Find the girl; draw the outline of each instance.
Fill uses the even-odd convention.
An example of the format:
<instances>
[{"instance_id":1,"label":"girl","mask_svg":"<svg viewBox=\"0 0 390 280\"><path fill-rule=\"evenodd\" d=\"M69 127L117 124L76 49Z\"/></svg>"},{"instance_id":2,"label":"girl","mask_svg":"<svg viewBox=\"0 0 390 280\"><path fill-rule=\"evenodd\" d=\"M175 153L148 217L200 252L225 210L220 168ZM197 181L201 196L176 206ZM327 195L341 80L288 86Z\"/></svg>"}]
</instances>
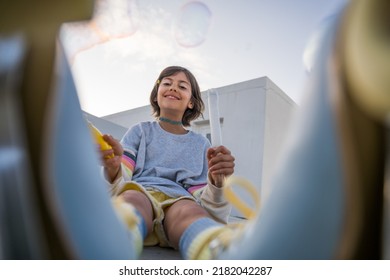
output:
<instances>
[{"instance_id":1,"label":"girl","mask_svg":"<svg viewBox=\"0 0 390 280\"><path fill-rule=\"evenodd\" d=\"M211 148L208 140L204 137L186 129L192 121L201 115L204 108L198 84L192 73L183 67L171 66L161 72L151 92L150 99L156 121L150 122L143 122L129 129L120 143L108 135L104 135L105 141L112 146L112 150L101 151L105 177L111 186L111 190L117 210L127 223L135 238L136 245L139 254L143 245L157 245L179 249L183 257L188 259L199 258L212 258L209 242L228 228L224 226L230 212L230 205L222 196L222 185L218 183L218 176L228 176L234 173L234 158L226 147L222 146Z\"/></svg>"}]
</instances>

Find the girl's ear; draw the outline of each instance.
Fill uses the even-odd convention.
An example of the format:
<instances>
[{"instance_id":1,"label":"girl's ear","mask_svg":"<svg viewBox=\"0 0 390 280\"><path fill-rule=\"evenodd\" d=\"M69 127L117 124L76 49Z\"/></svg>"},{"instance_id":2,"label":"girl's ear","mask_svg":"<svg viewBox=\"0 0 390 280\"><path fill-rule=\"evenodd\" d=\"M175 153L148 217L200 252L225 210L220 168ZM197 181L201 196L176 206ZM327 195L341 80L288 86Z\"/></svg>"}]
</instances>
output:
<instances>
[{"instance_id":1,"label":"girl's ear","mask_svg":"<svg viewBox=\"0 0 390 280\"><path fill-rule=\"evenodd\" d=\"M188 107L189 109L193 109L194 106L192 102L189 102Z\"/></svg>"}]
</instances>

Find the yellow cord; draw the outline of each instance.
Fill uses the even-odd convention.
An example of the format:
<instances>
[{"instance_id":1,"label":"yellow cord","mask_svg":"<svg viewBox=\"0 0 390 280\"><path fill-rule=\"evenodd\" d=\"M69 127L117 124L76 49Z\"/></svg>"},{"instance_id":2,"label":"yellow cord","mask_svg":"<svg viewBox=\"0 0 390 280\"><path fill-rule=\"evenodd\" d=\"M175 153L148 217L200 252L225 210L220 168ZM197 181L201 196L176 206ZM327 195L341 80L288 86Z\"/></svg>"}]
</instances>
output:
<instances>
[{"instance_id":1,"label":"yellow cord","mask_svg":"<svg viewBox=\"0 0 390 280\"><path fill-rule=\"evenodd\" d=\"M260 209L260 196L256 188L252 183L245 179L240 177L231 176L225 179L224 190L224 195L227 200L243 214L246 219L252 219L259 213ZM254 210L247 206L247 204L237 197L237 196L233 191L233 185L236 185L245 189L251 196L255 204Z\"/></svg>"}]
</instances>

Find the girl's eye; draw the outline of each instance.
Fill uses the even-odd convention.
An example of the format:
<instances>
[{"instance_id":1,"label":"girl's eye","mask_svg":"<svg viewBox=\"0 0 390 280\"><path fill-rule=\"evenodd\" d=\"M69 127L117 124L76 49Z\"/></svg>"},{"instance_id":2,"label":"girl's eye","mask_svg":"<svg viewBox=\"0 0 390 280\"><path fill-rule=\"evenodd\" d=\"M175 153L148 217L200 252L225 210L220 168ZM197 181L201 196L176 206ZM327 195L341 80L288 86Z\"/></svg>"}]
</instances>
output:
<instances>
[{"instance_id":1,"label":"girl's eye","mask_svg":"<svg viewBox=\"0 0 390 280\"><path fill-rule=\"evenodd\" d=\"M188 87L182 86L180 86L180 89L186 90L187 88Z\"/></svg>"},{"instance_id":2,"label":"girl's eye","mask_svg":"<svg viewBox=\"0 0 390 280\"><path fill-rule=\"evenodd\" d=\"M170 86L170 83L168 82L163 82L162 84L165 86Z\"/></svg>"}]
</instances>

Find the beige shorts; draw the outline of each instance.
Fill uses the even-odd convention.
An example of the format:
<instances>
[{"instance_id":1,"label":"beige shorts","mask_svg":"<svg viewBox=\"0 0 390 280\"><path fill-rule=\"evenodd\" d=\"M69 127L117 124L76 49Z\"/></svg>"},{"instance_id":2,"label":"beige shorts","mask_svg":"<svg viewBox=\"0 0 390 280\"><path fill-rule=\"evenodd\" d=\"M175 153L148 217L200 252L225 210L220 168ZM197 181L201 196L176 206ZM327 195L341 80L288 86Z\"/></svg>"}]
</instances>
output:
<instances>
[{"instance_id":1,"label":"beige shorts","mask_svg":"<svg viewBox=\"0 0 390 280\"><path fill-rule=\"evenodd\" d=\"M127 190L134 190L139 191L143 193L148 197L151 202L153 209L154 214L153 227L153 232L149 233L144 242L144 246L154 246L158 245L162 247L171 247L169 243L168 239L165 233L163 223L165 215L164 209L170 206L176 202L183 199L188 199L196 201L194 197L190 196L185 196L177 198L172 198L161 192L151 189L145 188L141 185L135 182L127 182L121 186L119 192L118 190L118 195L123 192Z\"/></svg>"}]
</instances>

